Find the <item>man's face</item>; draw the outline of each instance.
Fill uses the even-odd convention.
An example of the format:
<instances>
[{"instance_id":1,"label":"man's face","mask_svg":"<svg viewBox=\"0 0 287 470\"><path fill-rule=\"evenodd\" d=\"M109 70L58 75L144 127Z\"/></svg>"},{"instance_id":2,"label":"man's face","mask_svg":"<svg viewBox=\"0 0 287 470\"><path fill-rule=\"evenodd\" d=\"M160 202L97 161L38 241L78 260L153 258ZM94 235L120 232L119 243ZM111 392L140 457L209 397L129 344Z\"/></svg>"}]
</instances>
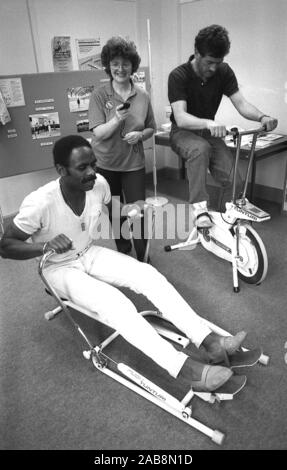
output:
<instances>
[{"instance_id":1,"label":"man's face","mask_svg":"<svg viewBox=\"0 0 287 470\"><path fill-rule=\"evenodd\" d=\"M94 185L96 177L96 158L91 147L83 146L73 149L70 156L69 165L66 169L66 174L65 179L71 189L72 188L78 190L88 191L92 189Z\"/></svg>"},{"instance_id":2,"label":"man's face","mask_svg":"<svg viewBox=\"0 0 287 470\"><path fill-rule=\"evenodd\" d=\"M216 72L217 69L219 65L223 62L224 58L215 58L209 55L202 56L198 53L200 52L195 52L195 55L197 71L199 75L203 80L207 80L211 78Z\"/></svg>"}]
</instances>

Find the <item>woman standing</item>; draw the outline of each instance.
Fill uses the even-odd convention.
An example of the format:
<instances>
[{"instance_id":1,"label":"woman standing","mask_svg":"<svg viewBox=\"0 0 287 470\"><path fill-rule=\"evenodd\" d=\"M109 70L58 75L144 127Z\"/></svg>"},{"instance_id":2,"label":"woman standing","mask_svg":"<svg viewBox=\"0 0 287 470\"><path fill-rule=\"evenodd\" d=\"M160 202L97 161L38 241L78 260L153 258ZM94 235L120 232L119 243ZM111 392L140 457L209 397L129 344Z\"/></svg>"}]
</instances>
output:
<instances>
[{"instance_id":1,"label":"woman standing","mask_svg":"<svg viewBox=\"0 0 287 470\"><path fill-rule=\"evenodd\" d=\"M92 146L97 159L98 172L104 176L108 182L113 196L120 196L122 201L129 203L145 200L145 159L143 145L143 141L151 137L156 127L149 96L146 91L134 84L131 77L138 69L141 60L138 54L134 43L121 37L111 37L103 47L101 55L102 64L110 78L110 81L101 86L92 93L89 106L89 128L93 131ZM143 231L144 223L142 218L141 238L134 237L134 244L138 260L143 260L146 244ZM118 250L127 254L131 249L131 241L121 236L115 239Z\"/></svg>"}]
</instances>

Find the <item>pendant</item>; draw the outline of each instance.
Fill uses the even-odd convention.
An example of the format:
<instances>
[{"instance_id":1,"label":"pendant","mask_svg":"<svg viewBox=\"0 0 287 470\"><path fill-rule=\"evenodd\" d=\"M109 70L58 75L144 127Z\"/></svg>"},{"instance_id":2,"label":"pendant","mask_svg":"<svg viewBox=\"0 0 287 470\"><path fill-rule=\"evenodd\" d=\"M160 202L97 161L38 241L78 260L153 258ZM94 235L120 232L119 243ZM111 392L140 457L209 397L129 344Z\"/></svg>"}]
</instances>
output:
<instances>
[{"instance_id":1,"label":"pendant","mask_svg":"<svg viewBox=\"0 0 287 470\"><path fill-rule=\"evenodd\" d=\"M81 222L81 228L83 232L84 230L85 232L86 228L85 222Z\"/></svg>"}]
</instances>

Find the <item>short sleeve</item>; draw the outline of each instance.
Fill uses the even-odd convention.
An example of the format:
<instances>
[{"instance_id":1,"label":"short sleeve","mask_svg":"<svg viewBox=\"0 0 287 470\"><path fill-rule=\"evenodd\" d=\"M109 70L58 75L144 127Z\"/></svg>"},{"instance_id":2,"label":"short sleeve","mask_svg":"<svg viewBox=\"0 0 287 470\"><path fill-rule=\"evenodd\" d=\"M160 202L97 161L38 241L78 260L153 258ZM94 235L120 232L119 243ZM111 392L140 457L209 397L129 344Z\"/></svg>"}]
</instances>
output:
<instances>
[{"instance_id":1,"label":"short sleeve","mask_svg":"<svg viewBox=\"0 0 287 470\"><path fill-rule=\"evenodd\" d=\"M168 80L168 95L169 101L171 104L177 101L187 101L187 97L186 80L183 74L178 71L180 70L176 69L170 73Z\"/></svg>"},{"instance_id":2,"label":"short sleeve","mask_svg":"<svg viewBox=\"0 0 287 470\"><path fill-rule=\"evenodd\" d=\"M145 128L151 128L155 130L156 130L156 124L154 116L154 114L151 103L149 96L148 99L148 105L147 114L145 122Z\"/></svg>"},{"instance_id":3,"label":"short sleeve","mask_svg":"<svg viewBox=\"0 0 287 470\"><path fill-rule=\"evenodd\" d=\"M41 203L36 195L36 192L33 192L24 199L21 205L18 213L13 220L14 224L21 230L27 234L31 235L43 228L43 214L45 209Z\"/></svg>"},{"instance_id":4,"label":"short sleeve","mask_svg":"<svg viewBox=\"0 0 287 470\"><path fill-rule=\"evenodd\" d=\"M97 178L96 182L97 182L94 188L96 192L96 193L100 191L101 197L101 202L105 204L105 205L109 203L111 199L111 194L110 187L107 181L102 175L98 174L97 173Z\"/></svg>"},{"instance_id":5,"label":"short sleeve","mask_svg":"<svg viewBox=\"0 0 287 470\"><path fill-rule=\"evenodd\" d=\"M236 76L234 72L228 64L224 64L223 75L223 94L229 97L231 96L239 90L238 84Z\"/></svg>"},{"instance_id":6,"label":"short sleeve","mask_svg":"<svg viewBox=\"0 0 287 470\"><path fill-rule=\"evenodd\" d=\"M91 130L101 124L102 124L106 123L106 119L105 112L104 112L102 99L100 94L97 90L91 94L89 105L89 117L88 115L89 123L89 129Z\"/></svg>"},{"instance_id":7,"label":"short sleeve","mask_svg":"<svg viewBox=\"0 0 287 470\"><path fill-rule=\"evenodd\" d=\"M103 200L104 204L108 204L110 202L111 198L111 194L110 187L107 181L104 178L104 195Z\"/></svg>"}]
</instances>

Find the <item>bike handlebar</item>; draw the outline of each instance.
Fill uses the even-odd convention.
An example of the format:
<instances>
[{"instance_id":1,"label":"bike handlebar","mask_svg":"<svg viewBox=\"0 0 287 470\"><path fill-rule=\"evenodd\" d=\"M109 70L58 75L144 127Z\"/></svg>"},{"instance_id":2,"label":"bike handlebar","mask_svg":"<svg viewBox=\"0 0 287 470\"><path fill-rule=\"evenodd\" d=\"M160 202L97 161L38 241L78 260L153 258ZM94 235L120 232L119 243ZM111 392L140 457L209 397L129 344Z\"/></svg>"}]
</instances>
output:
<instances>
[{"instance_id":1,"label":"bike handlebar","mask_svg":"<svg viewBox=\"0 0 287 470\"><path fill-rule=\"evenodd\" d=\"M258 134L262 132L266 132L266 126L264 125L258 128L251 129L240 131L236 127L232 128L229 130L227 130L227 135L233 135L234 137L247 135Z\"/></svg>"}]
</instances>

